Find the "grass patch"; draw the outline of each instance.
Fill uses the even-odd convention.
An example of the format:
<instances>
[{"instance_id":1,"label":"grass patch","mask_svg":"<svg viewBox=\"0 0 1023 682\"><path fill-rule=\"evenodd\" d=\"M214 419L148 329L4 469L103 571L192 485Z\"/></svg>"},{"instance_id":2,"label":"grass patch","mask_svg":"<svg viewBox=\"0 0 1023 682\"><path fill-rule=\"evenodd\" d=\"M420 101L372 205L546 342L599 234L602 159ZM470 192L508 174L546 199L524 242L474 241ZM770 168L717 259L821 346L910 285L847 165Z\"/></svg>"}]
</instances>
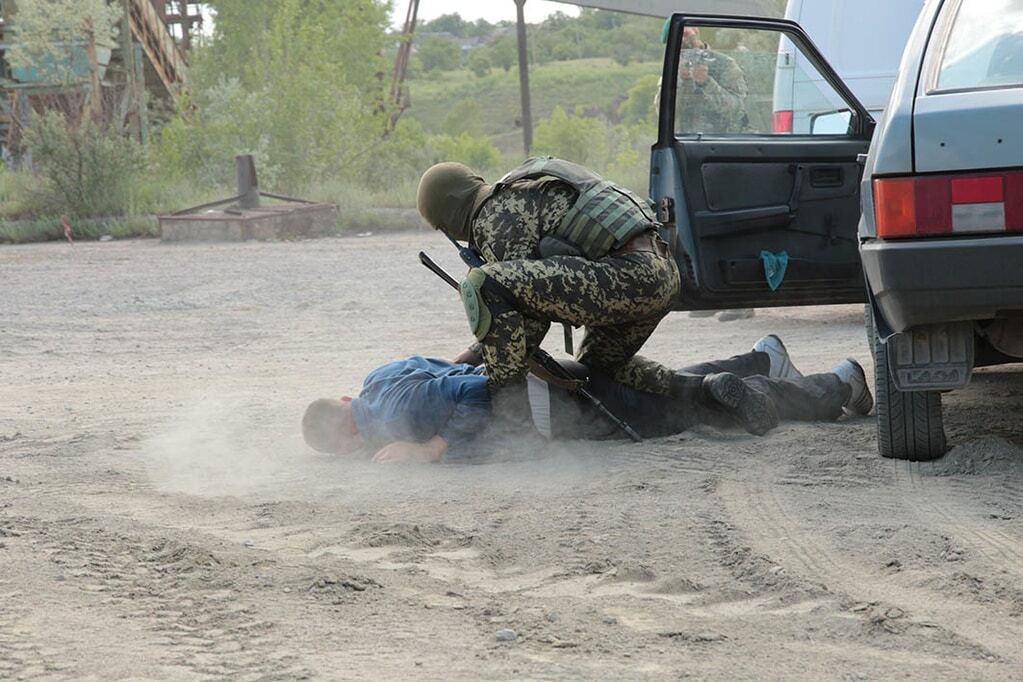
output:
<instances>
[{"instance_id":1,"label":"grass patch","mask_svg":"<svg viewBox=\"0 0 1023 682\"><path fill-rule=\"evenodd\" d=\"M79 241L96 240L105 235L119 239L141 237L159 237L159 227L157 219L152 216L134 216L120 218L71 220L74 240ZM0 220L0 244L15 244L61 240L65 239L64 230L59 217L24 220Z\"/></svg>"},{"instance_id":2,"label":"grass patch","mask_svg":"<svg viewBox=\"0 0 1023 682\"><path fill-rule=\"evenodd\" d=\"M377 231L391 229L407 229L417 227L419 218L416 208L416 192L419 179L403 179L389 185L369 188L338 181L325 181L311 188L304 198L338 205L338 234L363 231Z\"/></svg>"}]
</instances>

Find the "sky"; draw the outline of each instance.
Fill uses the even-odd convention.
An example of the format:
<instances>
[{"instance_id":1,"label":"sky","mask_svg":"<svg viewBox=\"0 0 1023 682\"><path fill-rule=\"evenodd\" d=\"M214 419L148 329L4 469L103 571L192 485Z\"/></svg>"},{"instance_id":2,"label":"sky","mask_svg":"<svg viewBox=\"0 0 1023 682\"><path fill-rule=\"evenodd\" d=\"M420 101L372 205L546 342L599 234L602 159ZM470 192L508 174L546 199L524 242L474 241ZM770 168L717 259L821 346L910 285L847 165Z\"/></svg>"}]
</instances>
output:
<instances>
[{"instance_id":1,"label":"sky","mask_svg":"<svg viewBox=\"0 0 1023 682\"><path fill-rule=\"evenodd\" d=\"M418 15L419 21L427 21L444 14L457 13L464 19L473 21L482 18L492 23L503 20L515 21L516 15L516 6L514 0L421 0ZM525 17L527 22L532 23L541 21L549 15L559 11L572 16L578 15L579 8L571 5L543 0L527 0L525 4ZM402 27L408 8L409 0L392 0L394 7L392 15L392 24L396 27Z\"/></svg>"}]
</instances>

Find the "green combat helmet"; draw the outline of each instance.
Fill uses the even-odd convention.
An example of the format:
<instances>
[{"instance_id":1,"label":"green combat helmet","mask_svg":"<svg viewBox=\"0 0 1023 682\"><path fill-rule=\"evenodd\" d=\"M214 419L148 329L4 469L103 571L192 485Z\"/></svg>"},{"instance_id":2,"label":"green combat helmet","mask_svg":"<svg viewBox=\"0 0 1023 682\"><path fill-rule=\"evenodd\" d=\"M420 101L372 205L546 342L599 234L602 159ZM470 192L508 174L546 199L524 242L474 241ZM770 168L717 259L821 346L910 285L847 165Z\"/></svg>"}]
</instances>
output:
<instances>
[{"instance_id":1,"label":"green combat helmet","mask_svg":"<svg viewBox=\"0 0 1023 682\"><path fill-rule=\"evenodd\" d=\"M423 174L418 187L417 204L420 214L435 228L455 239L465 241L469 241L471 221L482 204L491 194L494 189L480 176L463 164L452 162L445 162L434 165Z\"/></svg>"}]
</instances>

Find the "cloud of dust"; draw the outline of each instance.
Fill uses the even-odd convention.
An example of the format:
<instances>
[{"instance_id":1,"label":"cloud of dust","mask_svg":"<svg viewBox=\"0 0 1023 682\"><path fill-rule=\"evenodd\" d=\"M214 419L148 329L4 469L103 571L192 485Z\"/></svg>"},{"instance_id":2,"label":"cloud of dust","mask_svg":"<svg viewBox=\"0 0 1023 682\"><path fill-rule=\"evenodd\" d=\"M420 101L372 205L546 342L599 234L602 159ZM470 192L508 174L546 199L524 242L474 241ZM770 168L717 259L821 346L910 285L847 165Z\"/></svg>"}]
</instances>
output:
<instances>
[{"instance_id":1,"label":"cloud of dust","mask_svg":"<svg viewBox=\"0 0 1023 682\"><path fill-rule=\"evenodd\" d=\"M188 404L157 434L142 444L141 455L154 486L165 490L204 496L233 495L271 490L307 471L316 458L305 446L298 431L298 422L286 419L294 415L268 415L265 406L257 407L235 400L203 398Z\"/></svg>"},{"instance_id":2,"label":"cloud of dust","mask_svg":"<svg viewBox=\"0 0 1023 682\"><path fill-rule=\"evenodd\" d=\"M544 441L540 438L506 436L477 445L466 459L441 465L373 464L364 457L325 455L307 448L300 435L301 404L294 409L272 410L266 405L232 399L201 398L185 404L161 431L141 444L140 456L156 489L204 497L247 496L277 500L330 500L355 505L392 499L448 499L490 493L501 494L521 489L537 494L558 495L588 479L601 477L608 464L606 456L622 445L618 443Z\"/></svg>"}]
</instances>

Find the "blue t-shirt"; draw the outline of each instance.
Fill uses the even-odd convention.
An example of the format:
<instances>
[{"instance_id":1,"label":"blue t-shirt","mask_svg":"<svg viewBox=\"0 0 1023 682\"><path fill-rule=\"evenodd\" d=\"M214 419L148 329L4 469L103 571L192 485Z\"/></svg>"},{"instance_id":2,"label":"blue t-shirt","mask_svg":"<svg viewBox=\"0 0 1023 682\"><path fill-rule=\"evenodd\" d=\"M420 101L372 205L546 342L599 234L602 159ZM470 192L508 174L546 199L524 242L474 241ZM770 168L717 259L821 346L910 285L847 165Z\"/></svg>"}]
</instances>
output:
<instances>
[{"instance_id":1,"label":"blue t-shirt","mask_svg":"<svg viewBox=\"0 0 1023 682\"><path fill-rule=\"evenodd\" d=\"M439 434L453 450L461 447L483 428L490 415L490 395L483 367L477 368L467 364L456 364L443 360L415 356L381 366L367 376L359 396L353 400L353 413L359 433L370 443L381 444L397 441L424 442Z\"/></svg>"}]
</instances>

